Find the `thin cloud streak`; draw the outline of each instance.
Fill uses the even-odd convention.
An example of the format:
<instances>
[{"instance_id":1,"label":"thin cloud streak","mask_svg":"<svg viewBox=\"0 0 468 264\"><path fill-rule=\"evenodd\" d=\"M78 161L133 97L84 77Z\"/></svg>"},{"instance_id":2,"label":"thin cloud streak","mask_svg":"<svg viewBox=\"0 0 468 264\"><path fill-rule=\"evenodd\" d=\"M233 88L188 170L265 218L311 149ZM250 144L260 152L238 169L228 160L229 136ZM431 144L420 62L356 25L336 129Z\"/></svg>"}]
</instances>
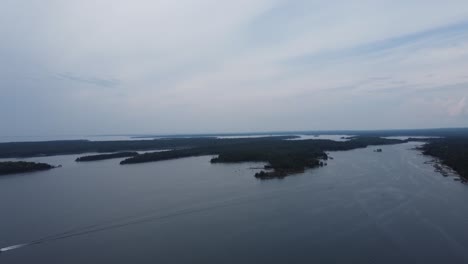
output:
<instances>
[{"instance_id":1,"label":"thin cloud streak","mask_svg":"<svg viewBox=\"0 0 468 264\"><path fill-rule=\"evenodd\" d=\"M61 79L66 80L82 83L88 84L92 84L97 86L108 87L114 87L119 85L120 81L114 78L109 79L93 77L85 77L77 76L71 73L58 73L56 76Z\"/></svg>"}]
</instances>

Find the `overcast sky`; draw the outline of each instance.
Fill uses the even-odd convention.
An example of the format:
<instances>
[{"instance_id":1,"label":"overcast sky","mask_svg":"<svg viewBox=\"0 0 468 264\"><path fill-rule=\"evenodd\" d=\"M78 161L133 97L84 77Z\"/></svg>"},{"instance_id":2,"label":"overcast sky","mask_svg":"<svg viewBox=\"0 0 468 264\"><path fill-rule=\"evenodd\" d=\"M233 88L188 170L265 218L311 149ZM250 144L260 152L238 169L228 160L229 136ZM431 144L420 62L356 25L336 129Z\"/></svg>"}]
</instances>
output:
<instances>
[{"instance_id":1,"label":"overcast sky","mask_svg":"<svg viewBox=\"0 0 468 264\"><path fill-rule=\"evenodd\" d=\"M304 1L245 0L228 1L216 0L75 0L1 0L0 8L0 136L80 134L238 132L300 130L468 127L468 0L380 0Z\"/></svg>"}]
</instances>

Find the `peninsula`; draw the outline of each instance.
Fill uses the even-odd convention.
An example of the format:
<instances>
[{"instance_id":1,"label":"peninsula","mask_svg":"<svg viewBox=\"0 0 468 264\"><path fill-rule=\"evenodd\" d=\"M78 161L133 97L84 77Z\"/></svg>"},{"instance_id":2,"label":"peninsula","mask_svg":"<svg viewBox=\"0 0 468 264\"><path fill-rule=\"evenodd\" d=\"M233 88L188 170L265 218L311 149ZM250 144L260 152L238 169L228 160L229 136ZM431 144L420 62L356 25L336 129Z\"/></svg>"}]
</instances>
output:
<instances>
[{"instance_id":1,"label":"peninsula","mask_svg":"<svg viewBox=\"0 0 468 264\"><path fill-rule=\"evenodd\" d=\"M5 162L0 162L0 175L12 174L39 171L47 170L55 168L54 166L44 163L29 162L19 161L7 161Z\"/></svg>"},{"instance_id":2,"label":"peninsula","mask_svg":"<svg viewBox=\"0 0 468 264\"><path fill-rule=\"evenodd\" d=\"M466 181L468 180L468 136L466 137L454 137L434 139L423 145L421 149L425 155L429 155L435 157L439 159L441 163L451 168L455 171Z\"/></svg>"},{"instance_id":3,"label":"peninsula","mask_svg":"<svg viewBox=\"0 0 468 264\"><path fill-rule=\"evenodd\" d=\"M308 168L326 165L327 156L326 151L341 151L382 145L403 143L411 141L427 142L421 149L427 155L431 155L440 159L442 163L452 168L464 178L468 178L467 158L468 140L468 129L463 127L458 129L397 130L371 131L334 131L335 134L354 135L341 138L345 141L337 141L317 138L298 140L299 135L315 135L319 133L277 133L270 136L261 137L218 138L212 135L200 135L196 137L188 137L176 136L142 140L102 141L74 140L38 142L22 142L0 143L0 158L18 158L69 154L94 153L98 154L79 157L76 161L81 162L120 158L127 158L120 162L121 165L167 160L195 156L212 155L211 163L258 162L265 162L265 168L254 175L259 179L279 178L302 172ZM21 172L49 168L43 165L9 164L2 171L16 171ZM405 139L391 139L385 137L406 135ZM135 151L151 151L140 155ZM325 134L334 133L328 130ZM437 137L439 138L427 138L427 136ZM380 152L381 148L374 151Z\"/></svg>"},{"instance_id":4,"label":"peninsula","mask_svg":"<svg viewBox=\"0 0 468 264\"><path fill-rule=\"evenodd\" d=\"M404 140L392 139L388 139L377 137L355 137L348 141L318 140L319 139L305 140L285 140L281 137L264 137L266 138L234 139L219 139L204 145L194 146L190 148L161 152L146 153L129 158L120 162L121 165L167 160L194 156L211 155L216 155L211 159L211 163L259 162L263 162L267 163L265 171L261 171L254 176L261 179L280 178L290 175L302 172L306 169L320 166L328 157L325 151L332 151L349 150L359 148L363 148L373 145L383 145L404 143Z\"/></svg>"},{"instance_id":5,"label":"peninsula","mask_svg":"<svg viewBox=\"0 0 468 264\"><path fill-rule=\"evenodd\" d=\"M138 155L138 152L119 152L115 153L105 154L91 155L83 156L76 159L77 163L78 162L97 161L102 160L118 158L132 157Z\"/></svg>"}]
</instances>

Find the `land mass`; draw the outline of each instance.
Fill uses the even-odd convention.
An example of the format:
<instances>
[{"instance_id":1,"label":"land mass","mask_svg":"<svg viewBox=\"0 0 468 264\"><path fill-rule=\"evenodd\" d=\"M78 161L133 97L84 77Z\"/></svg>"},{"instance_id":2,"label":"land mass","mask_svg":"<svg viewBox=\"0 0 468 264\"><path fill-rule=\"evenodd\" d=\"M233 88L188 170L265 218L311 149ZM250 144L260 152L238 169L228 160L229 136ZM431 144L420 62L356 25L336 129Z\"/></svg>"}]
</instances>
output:
<instances>
[{"instance_id":1,"label":"land mass","mask_svg":"<svg viewBox=\"0 0 468 264\"><path fill-rule=\"evenodd\" d=\"M468 180L468 137L450 137L448 138L433 139L421 147L423 154L432 156L438 158L441 162L443 164L451 168L455 171L466 181Z\"/></svg>"},{"instance_id":2,"label":"land mass","mask_svg":"<svg viewBox=\"0 0 468 264\"><path fill-rule=\"evenodd\" d=\"M0 175L12 174L30 172L47 170L55 168L54 166L44 163L27 162L21 161L8 161L6 162L0 162Z\"/></svg>"},{"instance_id":3,"label":"land mass","mask_svg":"<svg viewBox=\"0 0 468 264\"><path fill-rule=\"evenodd\" d=\"M168 139L146 140L134 140L112 141L99 141L77 140L52 141L34 142L20 142L0 143L0 158L18 158L44 156L89 153L106 153L126 151L139 151L173 149L183 147L189 147L204 144L208 144L214 140L214 138L166 138Z\"/></svg>"},{"instance_id":4,"label":"land mass","mask_svg":"<svg viewBox=\"0 0 468 264\"><path fill-rule=\"evenodd\" d=\"M105 154L91 155L83 156L76 159L77 162L81 162L94 161L110 159L119 158L123 158L137 156L138 154L138 152L119 152L115 153Z\"/></svg>"},{"instance_id":5,"label":"land mass","mask_svg":"<svg viewBox=\"0 0 468 264\"><path fill-rule=\"evenodd\" d=\"M468 128L459 128L457 129L396 130L366 131L321 131L321 134L341 134L354 136L341 138L348 140L340 142L331 140L316 139L298 140L288 140L298 138L298 135L317 135L313 132L286 132L268 133L273 136L247 138L219 138L207 136L197 137L179 137L144 140L105 141L72 140L62 141L0 143L0 158L17 158L97 152L101 154L80 157L76 161L84 161L101 160L115 158L126 158L120 164L128 164L166 160L186 157L206 155L213 155L211 163L248 162L266 162L265 169L257 173L256 177L261 179L274 178L279 178L304 171L305 169L325 165L328 158L326 151L333 151L348 150L375 145L397 144L412 141L429 142L421 149L424 153L438 158L446 165L452 168L464 178L468 177L467 172ZM404 140L381 138L385 136L430 136L443 138L411 138ZM41 166L31 166L32 170L26 169L22 171L21 167L29 167L23 164L16 169L21 172L39 169ZM171 151L140 154L134 151L155 151L169 149Z\"/></svg>"},{"instance_id":6,"label":"land mass","mask_svg":"<svg viewBox=\"0 0 468 264\"><path fill-rule=\"evenodd\" d=\"M267 163L265 170L258 173L254 176L261 179L280 178L293 174L304 172L305 169L312 168L324 165L323 161L329 159L325 151L341 151L367 147L373 145L380 145L397 144L406 142L405 140L378 138L380 137L355 137L348 141L341 142L330 140L285 140L280 137L267 137L265 138L236 139L233 144L232 139L217 139L217 144L211 144L196 146L185 149L181 149L163 152L157 152L141 154L121 161L121 165L167 160L194 156L211 155L216 155L210 162L215 163L258 162L263 162Z\"/></svg>"}]
</instances>

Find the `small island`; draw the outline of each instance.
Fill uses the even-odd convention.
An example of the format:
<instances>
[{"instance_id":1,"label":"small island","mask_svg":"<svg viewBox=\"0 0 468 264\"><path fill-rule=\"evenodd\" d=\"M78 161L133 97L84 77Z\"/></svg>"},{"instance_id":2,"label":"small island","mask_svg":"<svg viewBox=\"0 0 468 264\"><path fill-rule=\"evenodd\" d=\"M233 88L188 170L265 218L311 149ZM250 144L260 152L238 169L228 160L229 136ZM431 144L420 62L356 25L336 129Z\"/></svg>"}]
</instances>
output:
<instances>
[{"instance_id":1,"label":"small island","mask_svg":"<svg viewBox=\"0 0 468 264\"><path fill-rule=\"evenodd\" d=\"M93 155L83 156L76 159L76 162L80 162L95 161L111 159L118 158L124 158L133 157L139 155L137 152L117 152L119 153L101 154Z\"/></svg>"},{"instance_id":2,"label":"small island","mask_svg":"<svg viewBox=\"0 0 468 264\"><path fill-rule=\"evenodd\" d=\"M0 162L0 175L12 174L30 172L47 170L55 168L56 167L45 163L28 162L20 161L8 161L6 162Z\"/></svg>"}]
</instances>

